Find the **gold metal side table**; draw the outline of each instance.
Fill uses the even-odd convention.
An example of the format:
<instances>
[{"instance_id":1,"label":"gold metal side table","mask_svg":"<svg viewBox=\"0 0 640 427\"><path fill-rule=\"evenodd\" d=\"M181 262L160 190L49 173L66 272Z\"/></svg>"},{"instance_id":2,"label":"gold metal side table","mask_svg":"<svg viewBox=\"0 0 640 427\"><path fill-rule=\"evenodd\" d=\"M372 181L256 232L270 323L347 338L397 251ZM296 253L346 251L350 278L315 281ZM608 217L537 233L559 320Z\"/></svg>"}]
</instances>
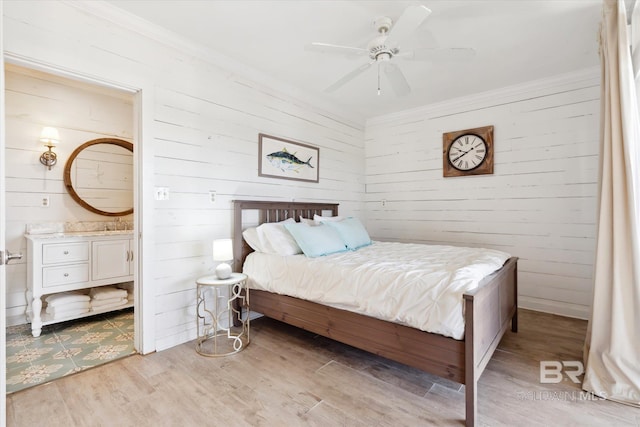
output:
<instances>
[{"instance_id":1,"label":"gold metal side table","mask_svg":"<svg viewBox=\"0 0 640 427\"><path fill-rule=\"evenodd\" d=\"M197 288L197 303L196 308L197 334L196 351L203 356L218 357L234 354L240 351L250 344L249 297L249 291L246 285L247 275L240 273L232 273L229 279L218 279L216 275L200 277L196 280ZM243 307L245 312L243 316Z\"/></svg>"}]
</instances>

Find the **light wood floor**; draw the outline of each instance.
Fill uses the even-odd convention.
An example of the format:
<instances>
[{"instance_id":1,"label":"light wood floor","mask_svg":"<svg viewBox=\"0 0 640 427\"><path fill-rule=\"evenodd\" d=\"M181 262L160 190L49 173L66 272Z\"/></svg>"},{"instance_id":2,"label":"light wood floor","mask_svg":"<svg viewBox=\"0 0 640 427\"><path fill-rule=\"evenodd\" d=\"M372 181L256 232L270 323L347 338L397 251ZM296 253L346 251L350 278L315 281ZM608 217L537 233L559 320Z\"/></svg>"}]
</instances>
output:
<instances>
[{"instance_id":1,"label":"light wood floor","mask_svg":"<svg viewBox=\"0 0 640 427\"><path fill-rule=\"evenodd\" d=\"M195 353L193 342L147 356L137 355L10 395L7 399L8 426L134 426L414 426L443 425L462 426L464 417L464 399L462 386L268 319L259 319L252 323L251 345L240 354L220 359L205 358ZM567 380L559 384L541 384L539 380L539 360L580 360L587 322L521 310L518 334L508 332L480 380L478 398L480 425L531 426L563 425L590 426L640 426L640 410L608 401L588 401L580 392L579 385Z\"/></svg>"}]
</instances>

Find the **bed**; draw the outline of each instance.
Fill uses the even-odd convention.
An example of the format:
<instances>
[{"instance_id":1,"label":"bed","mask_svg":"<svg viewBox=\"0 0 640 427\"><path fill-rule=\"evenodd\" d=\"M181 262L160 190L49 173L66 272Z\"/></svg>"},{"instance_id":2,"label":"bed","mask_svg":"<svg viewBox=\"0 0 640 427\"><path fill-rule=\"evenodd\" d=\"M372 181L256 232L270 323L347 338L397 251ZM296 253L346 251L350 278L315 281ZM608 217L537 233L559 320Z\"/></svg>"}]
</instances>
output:
<instances>
[{"instance_id":1,"label":"bed","mask_svg":"<svg viewBox=\"0 0 640 427\"><path fill-rule=\"evenodd\" d=\"M504 334L509 327L517 333L517 257L510 257L500 269L482 279L477 287L463 295L464 319L464 337L459 340L403 325L289 296L254 289L250 291L250 310L292 325L381 356L465 385L465 422L467 426L474 426L477 416L477 382ZM288 219L311 218L315 215L338 216L338 204L330 203L284 202L236 200L234 204L234 241L243 243L234 245L234 271L241 271L246 257L253 250L243 239L242 232L248 226L244 222L252 213L257 215L257 224L282 221Z\"/></svg>"}]
</instances>

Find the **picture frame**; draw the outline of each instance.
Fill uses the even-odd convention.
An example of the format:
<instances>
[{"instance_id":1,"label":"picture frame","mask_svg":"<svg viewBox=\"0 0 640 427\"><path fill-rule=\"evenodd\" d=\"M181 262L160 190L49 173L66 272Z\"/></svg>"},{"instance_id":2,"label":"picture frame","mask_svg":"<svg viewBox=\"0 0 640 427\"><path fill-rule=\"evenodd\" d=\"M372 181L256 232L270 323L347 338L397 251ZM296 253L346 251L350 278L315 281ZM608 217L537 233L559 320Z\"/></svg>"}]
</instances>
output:
<instances>
[{"instance_id":1,"label":"picture frame","mask_svg":"<svg viewBox=\"0 0 640 427\"><path fill-rule=\"evenodd\" d=\"M262 177L268 177L319 183L319 148L314 146L266 134L259 133L258 158L258 175Z\"/></svg>"}]
</instances>

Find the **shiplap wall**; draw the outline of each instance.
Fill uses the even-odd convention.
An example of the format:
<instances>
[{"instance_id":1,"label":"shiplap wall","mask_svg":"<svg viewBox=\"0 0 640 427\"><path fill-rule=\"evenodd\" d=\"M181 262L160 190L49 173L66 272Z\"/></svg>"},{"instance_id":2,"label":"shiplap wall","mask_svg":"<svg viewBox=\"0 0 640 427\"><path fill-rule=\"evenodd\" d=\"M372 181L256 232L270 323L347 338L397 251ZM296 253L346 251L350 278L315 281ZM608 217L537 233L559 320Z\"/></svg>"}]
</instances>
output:
<instances>
[{"instance_id":1,"label":"shiplap wall","mask_svg":"<svg viewBox=\"0 0 640 427\"><path fill-rule=\"evenodd\" d=\"M587 319L591 300L593 259L595 245L599 124L599 81L597 69L583 72L502 90L369 120L366 129L366 195L367 227L374 238L440 244L483 246L503 250L519 257L519 306ZM495 166L493 175L447 178L442 177L443 152L442 133L488 125L494 125Z\"/></svg>"},{"instance_id":2,"label":"shiplap wall","mask_svg":"<svg viewBox=\"0 0 640 427\"><path fill-rule=\"evenodd\" d=\"M221 87L207 85L188 93L160 87L157 92L156 126L157 132L154 161L157 185L170 187L170 200L155 202L157 266L153 280L158 293L157 327L167 336L159 338L158 347L163 348L176 342L175 334L179 334L178 342L192 338L194 324L193 315L194 279L199 275L212 273L211 243L214 238L230 237L231 223L231 200L239 199L339 201L343 212L360 213L364 190L364 164L363 131L340 123L333 118L300 108L290 101L264 92L255 83L226 81ZM258 132L290 138L320 147L320 183L309 183L258 177ZM216 191L216 201L211 204L209 191Z\"/></svg>"},{"instance_id":3,"label":"shiplap wall","mask_svg":"<svg viewBox=\"0 0 640 427\"><path fill-rule=\"evenodd\" d=\"M13 251L22 251L23 259L7 265L7 321L8 325L25 323L28 253L24 235L27 223L94 221L112 221L112 218L95 214L78 205L66 191L63 180L63 173L67 158L75 148L90 140L109 137L117 138L132 142L133 126L133 115L132 96L73 81L60 77L8 64L5 71L6 141L5 157L6 167L6 247ZM58 129L61 141L54 149L58 156L58 163L49 170L39 162L40 154L47 149L38 139L43 126L52 126ZM42 201L45 197L49 199L49 206L43 206ZM130 193L128 207L132 207L133 199ZM131 222L130 215L121 218Z\"/></svg>"},{"instance_id":4,"label":"shiplap wall","mask_svg":"<svg viewBox=\"0 0 640 427\"><path fill-rule=\"evenodd\" d=\"M145 330L144 351L160 350L195 338L195 278L212 271L211 243L214 238L231 237L232 222L231 199L305 200L336 201L344 214L362 215L364 195L364 125L314 106L313 100L303 100L238 75L216 65L216 57L197 48L178 48L170 36L146 37L145 28L128 29L118 23L131 21L127 16L117 17L106 8L96 16L90 8L105 6L86 2L8 2L4 9L5 48L10 54L121 85L142 90L140 127L142 140L137 146L142 157L140 174L141 186L140 203L142 239L140 245ZM311 183L258 177L258 136L260 132L295 140L320 147L320 183ZM169 200L155 201L153 197L154 187L169 187ZM209 191L216 191L215 203L210 201Z\"/></svg>"}]
</instances>

